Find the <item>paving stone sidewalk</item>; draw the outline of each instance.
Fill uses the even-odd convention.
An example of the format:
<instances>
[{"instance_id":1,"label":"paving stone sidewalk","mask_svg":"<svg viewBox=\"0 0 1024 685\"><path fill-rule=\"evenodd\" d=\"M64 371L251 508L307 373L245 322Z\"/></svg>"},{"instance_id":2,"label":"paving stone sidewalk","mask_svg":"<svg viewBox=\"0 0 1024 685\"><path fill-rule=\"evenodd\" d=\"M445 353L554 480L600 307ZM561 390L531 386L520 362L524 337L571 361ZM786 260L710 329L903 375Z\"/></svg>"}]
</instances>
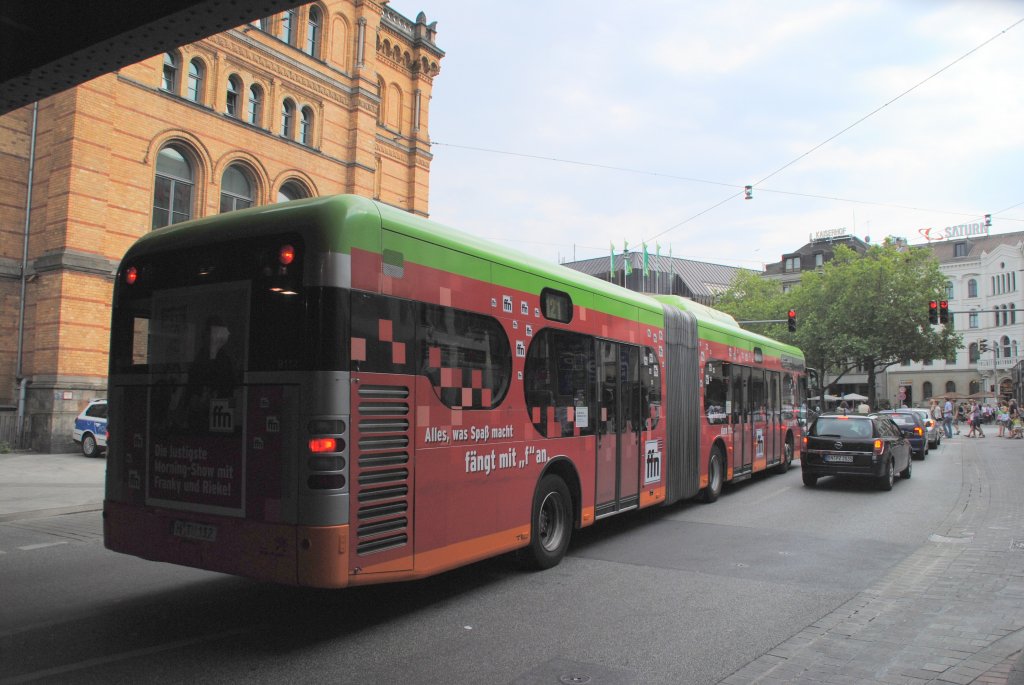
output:
<instances>
[{"instance_id":1,"label":"paving stone sidewalk","mask_svg":"<svg viewBox=\"0 0 1024 685\"><path fill-rule=\"evenodd\" d=\"M961 460L963 479L958 502L927 542L873 585L826 616L723 680L724 685L794 683L917 685L921 684L1024 683L1020 659L1024 644L1024 496L1024 442L1002 439L969 440L957 438L947 441L939 458Z\"/></svg>"}]
</instances>

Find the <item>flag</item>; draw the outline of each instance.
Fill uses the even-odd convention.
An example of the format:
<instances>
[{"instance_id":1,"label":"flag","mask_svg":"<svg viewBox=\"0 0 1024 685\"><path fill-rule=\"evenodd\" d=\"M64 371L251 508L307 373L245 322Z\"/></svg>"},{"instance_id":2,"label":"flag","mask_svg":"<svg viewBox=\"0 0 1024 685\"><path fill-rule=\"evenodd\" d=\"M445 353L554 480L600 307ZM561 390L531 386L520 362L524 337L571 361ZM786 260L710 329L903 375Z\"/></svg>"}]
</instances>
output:
<instances>
[{"instance_id":1,"label":"flag","mask_svg":"<svg viewBox=\"0 0 1024 685\"><path fill-rule=\"evenodd\" d=\"M614 280L615 262L615 252L614 243L610 243L610 252L609 273L610 281Z\"/></svg>"},{"instance_id":2,"label":"flag","mask_svg":"<svg viewBox=\"0 0 1024 685\"><path fill-rule=\"evenodd\" d=\"M643 254L643 274L646 278L649 274L649 256L646 242L642 242Z\"/></svg>"},{"instance_id":3,"label":"flag","mask_svg":"<svg viewBox=\"0 0 1024 685\"><path fill-rule=\"evenodd\" d=\"M632 272L631 262L628 249L628 242L624 240L624 247L623 251L624 261L625 276L631 276Z\"/></svg>"}]
</instances>

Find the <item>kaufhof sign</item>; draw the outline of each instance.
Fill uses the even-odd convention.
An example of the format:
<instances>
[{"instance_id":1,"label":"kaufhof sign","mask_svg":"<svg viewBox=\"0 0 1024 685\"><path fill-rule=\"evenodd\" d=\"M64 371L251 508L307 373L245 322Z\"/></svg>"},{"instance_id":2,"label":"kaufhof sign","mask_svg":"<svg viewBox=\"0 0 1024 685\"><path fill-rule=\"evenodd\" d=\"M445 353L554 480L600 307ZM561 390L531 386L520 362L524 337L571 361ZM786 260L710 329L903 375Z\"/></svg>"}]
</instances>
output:
<instances>
[{"instance_id":1,"label":"kaufhof sign","mask_svg":"<svg viewBox=\"0 0 1024 685\"><path fill-rule=\"evenodd\" d=\"M964 224L956 226L950 226L943 229L929 228L925 228L919 229L920 234L928 241L939 241L957 238L964 238L974 236L986 236L990 234L990 226L983 222L978 223Z\"/></svg>"}]
</instances>

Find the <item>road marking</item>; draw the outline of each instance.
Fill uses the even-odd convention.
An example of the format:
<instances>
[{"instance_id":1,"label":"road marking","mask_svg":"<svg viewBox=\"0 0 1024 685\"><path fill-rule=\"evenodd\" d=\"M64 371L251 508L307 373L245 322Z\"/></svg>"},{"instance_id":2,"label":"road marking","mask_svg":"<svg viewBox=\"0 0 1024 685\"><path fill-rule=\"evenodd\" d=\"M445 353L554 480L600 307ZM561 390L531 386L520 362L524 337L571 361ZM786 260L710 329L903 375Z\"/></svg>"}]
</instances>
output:
<instances>
[{"instance_id":1,"label":"road marking","mask_svg":"<svg viewBox=\"0 0 1024 685\"><path fill-rule=\"evenodd\" d=\"M67 544L69 543L66 541L60 541L56 542L42 543L18 547L19 550L25 551L29 551L33 550Z\"/></svg>"}]
</instances>

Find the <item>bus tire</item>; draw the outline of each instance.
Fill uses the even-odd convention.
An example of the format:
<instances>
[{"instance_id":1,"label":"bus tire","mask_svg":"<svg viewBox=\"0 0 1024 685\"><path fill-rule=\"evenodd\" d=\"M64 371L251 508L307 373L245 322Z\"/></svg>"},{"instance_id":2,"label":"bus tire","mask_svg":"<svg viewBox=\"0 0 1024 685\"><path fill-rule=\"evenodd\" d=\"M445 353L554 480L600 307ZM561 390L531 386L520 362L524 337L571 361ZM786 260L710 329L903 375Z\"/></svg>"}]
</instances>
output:
<instances>
[{"instance_id":1,"label":"bus tire","mask_svg":"<svg viewBox=\"0 0 1024 685\"><path fill-rule=\"evenodd\" d=\"M716 445L712 447L708 462L708 484L703 493L702 501L706 503L712 503L716 501L721 493L724 480L724 458L720 448Z\"/></svg>"},{"instance_id":2,"label":"bus tire","mask_svg":"<svg viewBox=\"0 0 1024 685\"><path fill-rule=\"evenodd\" d=\"M792 437L788 436L785 441L783 453L781 462L774 469L775 473L779 474L783 474L787 472L791 465L793 457L793 444Z\"/></svg>"},{"instance_id":3,"label":"bus tire","mask_svg":"<svg viewBox=\"0 0 1024 685\"><path fill-rule=\"evenodd\" d=\"M563 480L557 475L549 474L542 478L535 492L532 507L530 543L522 558L524 566L537 570L544 570L558 565L567 551L573 529L572 501L568 488Z\"/></svg>"}]
</instances>

